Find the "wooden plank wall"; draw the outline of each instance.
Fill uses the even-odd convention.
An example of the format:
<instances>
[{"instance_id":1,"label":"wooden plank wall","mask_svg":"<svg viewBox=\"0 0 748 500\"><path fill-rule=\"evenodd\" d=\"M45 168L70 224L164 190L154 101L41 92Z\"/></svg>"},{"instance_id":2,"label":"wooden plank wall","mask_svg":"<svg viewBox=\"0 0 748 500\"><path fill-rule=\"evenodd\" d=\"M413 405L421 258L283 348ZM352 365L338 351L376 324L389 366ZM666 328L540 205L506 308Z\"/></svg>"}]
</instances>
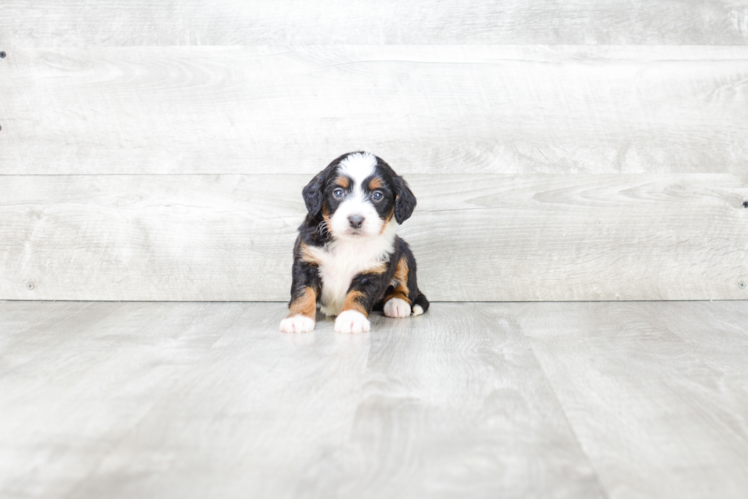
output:
<instances>
[{"instance_id":1,"label":"wooden plank wall","mask_svg":"<svg viewBox=\"0 0 748 500\"><path fill-rule=\"evenodd\" d=\"M748 2L738 0L529 2L388 1L112 2L4 1L0 25L0 137L0 299L171 300L286 300L290 283L290 249L304 210L299 190L311 176L342 152L365 148L383 157L412 184L420 203L415 215L400 231L416 250L423 288L432 300L627 300L748 298L748 217L748 61Z\"/></svg>"}]
</instances>

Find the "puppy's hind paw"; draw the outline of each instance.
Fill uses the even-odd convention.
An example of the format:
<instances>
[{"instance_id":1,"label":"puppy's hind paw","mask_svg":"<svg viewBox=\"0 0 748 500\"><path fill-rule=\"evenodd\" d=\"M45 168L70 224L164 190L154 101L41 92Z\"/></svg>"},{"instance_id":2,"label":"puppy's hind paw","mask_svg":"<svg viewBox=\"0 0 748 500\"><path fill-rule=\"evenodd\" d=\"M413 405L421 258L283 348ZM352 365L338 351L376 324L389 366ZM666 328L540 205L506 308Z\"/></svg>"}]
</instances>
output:
<instances>
[{"instance_id":1,"label":"puppy's hind paw","mask_svg":"<svg viewBox=\"0 0 748 500\"><path fill-rule=\"evenodd\" d=\"M404 300L397 298L392 298L384 305L383 312L385 316L392 318L402 318L410 316L411 312L411 306Z\"/></svg>"},{"instance_id":2,"label":"puppy's hind paw","mask_svg":"<svg viewBox=\"0 0 748 500\"><path fill-rule=\"evenodd\" d=\"M362 313L352 310L348 310L340 313L337 317L335 323L335 331L338 333L355 333L370 332L370 321Z\"/></svg>"},{"instance_id":3,"label":"puppy's hind paw","mask_svg":"<svg viewBox=\"0 0 748 500\"><path fill-rule=\"evenodd\" d=\"M280 324L280 331L287 333L305 333L313 331L315 327L315 321L311 318L301 315L297 315L295 316L283 319Z\"/></svg>"}]
</instances>

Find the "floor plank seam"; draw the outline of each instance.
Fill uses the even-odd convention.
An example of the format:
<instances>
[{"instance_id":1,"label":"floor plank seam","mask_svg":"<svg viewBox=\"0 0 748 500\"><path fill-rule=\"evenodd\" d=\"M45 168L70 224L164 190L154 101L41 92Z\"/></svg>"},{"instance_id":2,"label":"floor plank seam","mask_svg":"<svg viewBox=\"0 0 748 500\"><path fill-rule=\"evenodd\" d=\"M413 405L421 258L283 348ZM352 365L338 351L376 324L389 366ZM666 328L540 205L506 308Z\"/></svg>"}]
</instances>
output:
<instances>
[{"instance_id":1,"label":"floor plank seam","mask_svg":"<svg viewBox=\"0 0 748 500\"><path fill-rule=\"evenodd\" d=\"M524 333L524 328L520 327L520 332L527 341L534 358L536 362L551 390L554 398L560 410L572 436L580 451L586 459L587 463L594 474L594 480L600 491L604 493L606 499L612 497L601 481L600 475L585 447L582 444L576 432L558 395L556 389L552 383L531 342L531 338Z\"/></svg>"}]
</instances>

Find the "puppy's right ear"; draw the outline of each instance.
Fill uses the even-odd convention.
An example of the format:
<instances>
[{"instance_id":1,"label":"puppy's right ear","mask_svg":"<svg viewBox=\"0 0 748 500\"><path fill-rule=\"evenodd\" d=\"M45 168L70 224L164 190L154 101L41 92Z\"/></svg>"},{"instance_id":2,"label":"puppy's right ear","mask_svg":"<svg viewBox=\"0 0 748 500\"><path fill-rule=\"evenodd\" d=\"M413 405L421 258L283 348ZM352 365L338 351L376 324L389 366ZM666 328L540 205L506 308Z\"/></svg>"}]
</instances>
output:
<instances>
[{"instance_id":1,"label":"puppy's right ear","mask_svg":"<svg viewBox=\"0 0 748 500\"><path fill-rule=\"evenodd\" d=\"M309 213L312 217L316 217L321 211L323 203L323 192L326 179L326 174L327 168L314 177L302 190L302 194Z\"/></svg>"},{"instance_id":2,"label":"puppy's right ear","mask_svg":"<svg viewBox=\"0 0 748 500\"><path fill-rule=\"evenodd\" d=\"M302 193L307 208L311 217L316 217L322 209L324 200L324 191L328 179L335 171L340 162L351 153L347 153L335 159L324 169L320 172L303 188Z\"/></svg>"}]
</instances>

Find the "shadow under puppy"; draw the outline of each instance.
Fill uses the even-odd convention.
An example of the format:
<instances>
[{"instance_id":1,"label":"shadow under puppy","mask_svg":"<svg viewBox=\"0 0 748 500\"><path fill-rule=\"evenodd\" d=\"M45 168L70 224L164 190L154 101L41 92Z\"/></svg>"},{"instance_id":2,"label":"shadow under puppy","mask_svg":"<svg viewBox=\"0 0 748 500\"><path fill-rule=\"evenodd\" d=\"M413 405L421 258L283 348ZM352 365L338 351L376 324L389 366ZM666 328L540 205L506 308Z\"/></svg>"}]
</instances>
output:
<instances>
[{"instance_id":1,"label":"shadow under puppy","mask_svg":"<svg viewBox=\"0 0 748 500\"><path fill-rule=\"evenodd\" d=\"M416 277L416 261L407 243L396 235L397 227L410 217L416 205L416 199L405 181L384 161L371 153L355 152L341 155L312 179L302 192L308 211L305 221L299 228L299 234L294 247L293 277L288 315L280 324L281 332L308 332L314 330L317 306L327 316L336 316L335 331L341 333L357 333L370 331L368 316L372 310L382 310L387 317L398 318L422 314L428 310L429 301L418 289Z\"/></svg>"}]
</instances>

